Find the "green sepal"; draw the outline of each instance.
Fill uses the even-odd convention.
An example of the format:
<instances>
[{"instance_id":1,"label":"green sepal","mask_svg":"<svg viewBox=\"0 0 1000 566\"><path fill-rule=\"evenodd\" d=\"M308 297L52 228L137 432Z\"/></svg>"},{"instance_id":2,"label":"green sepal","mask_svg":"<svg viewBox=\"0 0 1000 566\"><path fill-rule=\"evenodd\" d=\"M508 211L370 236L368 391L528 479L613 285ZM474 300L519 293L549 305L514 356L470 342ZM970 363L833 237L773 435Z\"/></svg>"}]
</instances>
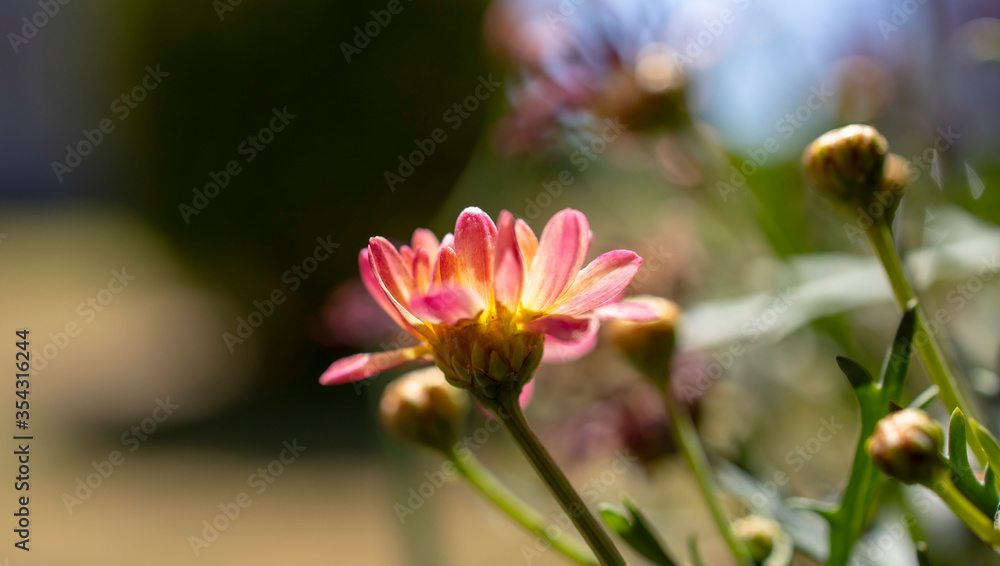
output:
<instances>
[{"instance_id":1,"label":"green sepal","mask_svg":"<svg viewBox=\"0 0 1000 566\"><path fill-rule=\"evenodd\" d=\"M852 387L856 390L873 384L874 380L870 374L857 362L845 356L837 356L836 359L837 364L848 379Z\"/></svg>"}]
</instances>

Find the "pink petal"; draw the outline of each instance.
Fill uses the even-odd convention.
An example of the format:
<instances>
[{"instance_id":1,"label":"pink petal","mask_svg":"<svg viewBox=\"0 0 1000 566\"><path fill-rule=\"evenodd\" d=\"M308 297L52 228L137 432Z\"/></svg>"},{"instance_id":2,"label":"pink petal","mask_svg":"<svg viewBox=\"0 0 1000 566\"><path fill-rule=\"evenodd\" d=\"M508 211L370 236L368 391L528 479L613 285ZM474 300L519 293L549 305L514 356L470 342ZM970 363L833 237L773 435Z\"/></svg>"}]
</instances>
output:
<instances>
[{"instance_id":1,"label":"pink petal","mask_svg":"<svg viewBox=\"0 0 1000 566\"><path fill-rule=\"evenodd\" d=\"M563 341L576 342L586 335L591 329L593 321L589 318L577 318L566 316L559 316L549 315L531 321L524 324L524 328L532 332L541 333L557 338Z\"/></svg>"},{"instance_id":2,"label":"pink petal","mask_svg":"<svg viewBox=\"0 0 1000 566\"><path fill-rule=\"evenodd\" d=\"M428 353L426 346L417 347L377 353L363 353L343 358L333 363L320 377L320 383L324 385L336 385L364 379L399 366L422 357Z\"/></svg>"},{"instance_id":3,"label":"pink petal","mask_svg":"<svg viewBox=\"0 0 1000 566\"><path fill-rule=\"evenodd\" d=\"M502 211L499 218L498 235L496 250L494 284L494 289L496 302L504 306L512 312L516 312L519 304L523 287L525 266L517 243L513 216L507 211Z\"/></svg>"},{"instance_id":4,"label":"pink petal","mask_svg":"<svg viewBox=\"0 0 1000 566\"><path fill-rule=\"evenodd\" d=\"M459 282L477 291L486 303L492 300L494 251L497 237L497 230L491 218L481 210L475 207L469 207L462 212L456 224L455 237L455 249L458 258Z\"/></svg>"},{"instance_id":5,"label":"pink petal","mask_svg":"<svg viewBox=\"0 0 1000 566\"><path fill-rule=\"evenodd\" d=\"M382 283L387 293L397 302L405 306L414 287L413 280L409 269L400 254L392 244L382 237L374 237L369 240L369 249L372 268L376 276Z\"/></svg>"},{"instance_id":6,"label":"pink petal","mask_svg":"<svg viewBox=\"0 0 1000 566\"><path fill-rule=\"evenodd\" d=\"M588 250L589 240L589 226L586 216L574 209L564 209L553 216L544 228L538 249L530 267L527 283L522 298L523 307L540 313L546 310L570 287L583 264Z\"/></svg>"},{"instance_id":7,"label":"pink petal","mask_svg":"<svg viewBox=\"0 0 1000 566\"><path fill-rule=\"evenodd\" d=\"M415 231L411 240L411 246L416 252L421 249L425 249L430 257L436 257L440 244L436 236L429 230L421 228Z\"/></svg>"},{"instance_id":8,"label":"pink petal","mask_svg":"<svg viewBox=\"0 0 1000 566\"><path fill-rule=\"evenodd\" d=\"M434 324L456 325L459 321L473 319L483 310L485 305L479 294L465 287L448 287L432 291L425 295L413 296L410 305L411 312L422 320Z\"/></svg>"},{"instance_id":9,"label":"pink petal","mask_svg":"<svg viewBox=\"0 0 1000 566\"><path fill-rule=\"evenodd\" d=\"M412 291L413 283L406 268L402 265L400 256L395 253L395 249L383 238L371 238L368 253L371 272L385 296L408 325L403 327L423 340L422 334L427 331L423 323L409 311L404 304L405 299L400 299L401 294L408 298ZM387 285L386 274L389 278ZM379 265L383 266L380 271Z\"/></svg>"},{"instance_id":10,"label":"pink petal","mask_svg":"<svg viewBox=\"0 0 1000 566\"><path fill-rule=\"evenodd\" d=\"M535 390L535 384L534 379L526 383L523 387L522 391L519 397L519 403L522 408L526 408L530 403L533 398Z\"/></svg>"},{"instance_id":11,"label":"pink petal","mask_svg":"<svg viewBox=\"0 0 1000 566\"><path fill-rule=\"evenodd\" d=\"M425 293L429 287L432 277L432 271L431 256L426 248L421 247L416 249L412 270L415 288L417 292Z\"/></svg>"},{"instance_id":12,"label":"pink petal","mask_svg":"<svg viewBox=\"0 0 1000 566\"><path fill-rule=\"evenodd\" d=\"M434 269L433 281L440 286L446 286L450 284L456 284L458 281L458 262L457 255L451 243L445 244L443 243L439 250Z\"/></svg>"},{"instance_id":13,"label":"pink petal","mask_svg":"<svg viewBox=\"0 0 1000 566\"><path fill-rule=\"evenodd\" d=\"M565 341L550 335L545 336L544 349L542 359L542 363L564 363L579 359L594 349L596 345L599 323L593 318L589 329L576 341Z\"/></svg>"},{"instance_id":14,"label":"pink petal","mask_svg":"<svg viewBox=\"0 0 1000 566\"><path fill-rule=\"evenodd\" d=\"M615 250L601 255L580 272L573 284L550 311L551 313L575 316L586 313L611 301L628 286L642 263L642 259L632 251L624 250Z\"/></svg>"},{"instance_id":15,"label":"pink petal","mask_svg":"<svg viewBox=\"0 0 1000 566\"><path fill-rule=\"evenodd\" d=\"M408 246L403 245L398 248L398 251L403 263L409 270L411 265L412 266L415 255L415 251ZM412 270L411 272L410 272L412 277Z\"/></svg>"},{"instance_id":16,"label":"pink petal","mask_svg":"<svg viewBox=\"0 0 1000 566\"><path fill-rule=\"evenodd\" d=\"M522 255L525 266L530 266L538 248L538 240L531 228L523 219L517 219L515 223L515 232L518 245Z\"/></svg>"},{"instance_id":17,"label":"pink petal","mask_svg":"<svg viewBox=\"0 0 1000 566\"><path fill-rule=\"evenodd\" d=\"M387 295L383 288L377 279L372 268L368 249L362 249L359 255L359 270L363 284L369 293L375 300L383 310L391 316L395 322L415 336L420 336L414 330L412 325L407 321Z\"/></svg>"},{"instance_id":18,"label":"pink petal","mask_svg":"<svg viewBox=\"0 0 1000 566\"><path fill-rule=\"evenodd\" d=\"M593 313L599 320L620 319L638 322L646 322L658 320L659 318L657 311L647 304L642 302L627 300L621 302L609 304L595 309Z\"/></svg>"}]
</instances>

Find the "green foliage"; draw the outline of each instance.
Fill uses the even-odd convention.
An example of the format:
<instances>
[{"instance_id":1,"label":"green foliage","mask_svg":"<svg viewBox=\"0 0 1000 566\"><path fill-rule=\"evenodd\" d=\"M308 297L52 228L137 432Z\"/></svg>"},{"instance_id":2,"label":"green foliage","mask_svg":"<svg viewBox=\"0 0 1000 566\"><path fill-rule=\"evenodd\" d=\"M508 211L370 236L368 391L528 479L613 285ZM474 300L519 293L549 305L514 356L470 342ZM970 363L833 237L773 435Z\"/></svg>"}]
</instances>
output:
<instances>
[{"instance_id":1,"label":"green foliage","mask_svg":"<svg viewBox=\"0 0 1000 566\"><path fill-rule=\"evenodd\" d=\"M703 560L701 559L700 552L698 546L697 539L695 536L691 536L688 540L688 545L690 557L692 562L692 566L705 566Z\"/></svg>"},{"instance_id":2,"label":"green foliage","mask_svg":"<svg viewBox=\"0 0 1000 566\"><path fill-rule=\"evenodd\" d=\"M925 410L938 398L938 394L940 390L936 385L932 385L925 390L912 400L908 407L911 408Z\"/></svg>"},{"instance_id":3,"label":"green foliage","mask_svg":"<svg viewBox=\"0 0 1000 566\"><path fill-rule=\"evenodd\" d=\"M826 566L843 566L847 564L853 547L863 532L883 481L882 473L876 468L865 450L865 443L872 434L878 421L888 415L894 402L899 400L908 368L916 317L916 301L911 301L901 319L892 344L882 366L878 383L858 362L842 356L837 358L837 363L849 381L859 402L862 422L850 476L839 506L807 505L830 524L830 552Z\"/></svg>"},{"instance_id":4,"label":"green foliage","mask_svg":"<svg viewBox=\"0 0 1000 566\"><path fill-rule=\"evenodd\" d=\"M968 460L966 417L957 407L952 415L949 426L948 455L946 462L952 473L954 484L964 496L989 518L995 515L1000 500L994 475L994 471L1000 463L1000 449L992 435L973 420L970 424L982 443L989 463L984 472L984 480L981 484Z\"/></svg>"},{"instance_id":5,"label":"green foliage","mask_svg":"<svg viewBox=\"0 0 1000 566\"><path fill-rule=\"evenodd\" d=\"M676 566L676 562L672 559L647 519L630 498L624 497L622 502L625 508L624 513L604 504L601 509L601 516L606 524L637 552L659 566Z\"/></svg>"}]
</instances>

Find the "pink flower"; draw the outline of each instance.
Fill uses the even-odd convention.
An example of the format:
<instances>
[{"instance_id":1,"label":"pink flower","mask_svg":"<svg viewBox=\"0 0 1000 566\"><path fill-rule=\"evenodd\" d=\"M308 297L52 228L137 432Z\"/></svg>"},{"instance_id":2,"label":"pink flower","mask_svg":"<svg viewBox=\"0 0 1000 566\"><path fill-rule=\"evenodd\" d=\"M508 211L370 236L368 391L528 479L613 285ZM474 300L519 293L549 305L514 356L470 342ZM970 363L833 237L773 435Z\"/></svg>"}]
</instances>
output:
<instances>
[{"instance_id":1,"label":"pink flower","mask_svg":"<svg viewBox=\"0 0 1000 566\"><path fill-rule=\"evenodd\" d=\"M571 361L593 349L600 319L652 320L655 314L635 304L615 303L641 265L641 258L632 251L618 250L605 253L583 267L592 237L586 215L568 208L552 216L538 240L528 224L503 210L497 226L481 209L470 207L459 216L454 233L439 241L429 230L416 229L410 245L396 248L383 237L372 238L359 257L361 277L370 294L395 321L421 341L421 345L387 352L354 355L337 361L319 378L325 386L363 379L415 360L434 361L453 385L483 392L512 381L519 388L527 383L544 354L544 361Z\"/></svg>"}]
</instances>

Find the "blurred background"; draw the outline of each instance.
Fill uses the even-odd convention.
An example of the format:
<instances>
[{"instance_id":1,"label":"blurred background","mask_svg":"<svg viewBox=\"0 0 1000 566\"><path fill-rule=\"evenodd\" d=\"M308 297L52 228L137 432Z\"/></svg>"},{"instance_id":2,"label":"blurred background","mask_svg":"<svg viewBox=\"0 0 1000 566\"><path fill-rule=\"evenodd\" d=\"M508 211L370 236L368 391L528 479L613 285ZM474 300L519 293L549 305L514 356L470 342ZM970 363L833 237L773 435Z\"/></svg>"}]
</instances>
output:
<instances>
[{"instance_id":1,"label":"blurred background","mask_svg":"<svg viewBox=\"0 0 1000 566\"><path fill-rule=\"evenodd\" d=\"M355 352L389 349L405 337L362 291L356 255L373 234L404 242L418 226L444 235L465 206L511 211L539 230L555 211L572 206L588 214L595 236L591 254L624 246L646 259L628 292L664 295L686 309L677 383L687 383L705 442L722 467L732 514L765 513L801 526L799 564L825 540L815 518L782 509L780 498L799 495L834 500L845 483L857 436L857 403L833 356L847 354L875 371L899 318L887 284L857 227L865 220L855 211L834 215L806 188L798 160L805 145L830 128L856 122L873 123L913 166L914 178L896 220L897 238L929 311L948 315L941 336L996 428L1000 292L999 182L1000 6L988 1L552 0L318 2L7 0L0 10L0 194L0 306L5 334L0 353L13 361L17 329L31 330L30 429L18 432L11 401L3 404L10 434L31 433L30 553L15 548L15 457L0 457L5 565L325 564L443 565L562 564L460 483L437 484L438 458L386 436L377 425L375 406L390 374L352 386L320 387L318 377L332 361ZM641 502L678 553L696 535L709 565L726 564L727 556L665 429L665 417L637 375L604 343L584 361L540 369L530 419L575 483L592 483L606 502L628 493ZM936 565L998 563L959 523L935 505L920 515ZM859 564L915 564L908 538L892 528L920 490L894 493L858 551ZM518 492L552 516L557 509L506 437L472 437L481 458ZM921 365L912 365L909 396L928 385ZM639 459L622 474L607 474L620 452ZM826 443L816 433L833 422L844 424ZM14 371L9 367L8 398L15 400ZM478 414L468 430L483 432Z\"/></svg>"}]
</instances>

